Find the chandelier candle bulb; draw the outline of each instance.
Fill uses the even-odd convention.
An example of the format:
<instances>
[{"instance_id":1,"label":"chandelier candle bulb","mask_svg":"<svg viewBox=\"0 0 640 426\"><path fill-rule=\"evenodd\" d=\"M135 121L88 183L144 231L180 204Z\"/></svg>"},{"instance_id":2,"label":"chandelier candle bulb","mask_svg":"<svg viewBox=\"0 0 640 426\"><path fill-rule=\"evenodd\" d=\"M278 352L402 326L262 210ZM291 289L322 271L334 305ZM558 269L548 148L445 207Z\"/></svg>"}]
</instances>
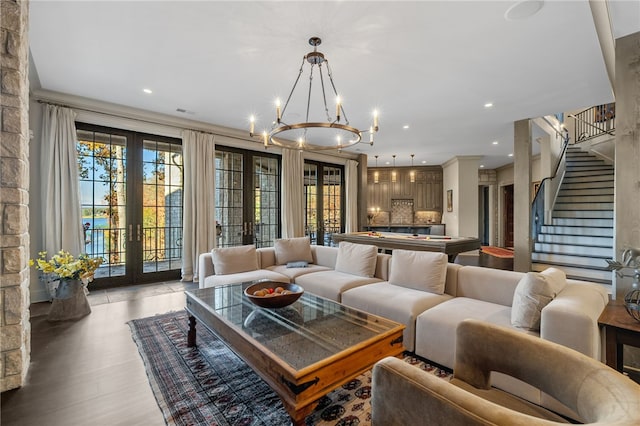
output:
<instances>
[{"instance_id":1,"label":"chandelier candle bulb","mask_svg":"<svg viewBox=\"0 0 640 426\"><path fill-rule=\"evenodd\" d=\"M276 106L277 122L280 123L281 119L281 103L279 97L276 101Z\"/></svg>"},{"instance_id":2,"label":"chandelier candle bulb","mask_svg":"<svg viewBox=\"0 0 640 426\"><path fill-rule=\"evenodd\" d=\"M374 110L374 114L373 112L374 118L373 127L376 132L378 131L378 111L376 110Z\"/></svg>"},{"instance_id":3,"label":"chandelier candle bulb","mask_svg":"<svg viewBox=\"0 0 640 426\"><path fill-rule=\"evenodd\" d=\"M340 121L341 100L339 96L336 99L336 121Z\"/></svg>"},{"instance_id":4,"label":"chandelier candle bulb","mask_svg":"<svg viewBox=\"0 0 640 426\"><path fill-rule=\"evenodd\" d=\"M252 114L250 117L250 136L253 136L255 128L255 118Z\"/></svg>"},{"instance_id":5,"label":"chandelier candle bulb","mask_svg":"<svg viewBox=\"0 0 640 426\"><path fill-rule=\"evenodd\" d=\"M268 135L266 131L263 131L262 137L263 135L263 141L265 149L268 148Z\"/></svg>"}]
</instances>

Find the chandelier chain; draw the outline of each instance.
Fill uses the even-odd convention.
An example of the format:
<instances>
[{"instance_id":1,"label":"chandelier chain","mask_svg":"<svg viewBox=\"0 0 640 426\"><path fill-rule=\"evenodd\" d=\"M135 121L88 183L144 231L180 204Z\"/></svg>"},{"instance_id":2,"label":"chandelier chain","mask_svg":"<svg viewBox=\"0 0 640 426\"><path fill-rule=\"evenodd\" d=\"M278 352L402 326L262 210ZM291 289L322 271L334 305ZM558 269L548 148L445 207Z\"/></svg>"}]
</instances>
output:
<instances>
[{"instance_id":1,"label":"chandelier chain","mask_svg":"<svg viewBox=\"0 0 640 426\"><path fill-rule=\"evenodd\" d=\"M306 58L306 56L304 56L299 70L299 73L289 94L282 111L283 118L287 108L287 107L298 83L301 75L303 74L303 69ZM275 127L275 123L272 127L273 128Z\"/></svg>"}]
</instances>

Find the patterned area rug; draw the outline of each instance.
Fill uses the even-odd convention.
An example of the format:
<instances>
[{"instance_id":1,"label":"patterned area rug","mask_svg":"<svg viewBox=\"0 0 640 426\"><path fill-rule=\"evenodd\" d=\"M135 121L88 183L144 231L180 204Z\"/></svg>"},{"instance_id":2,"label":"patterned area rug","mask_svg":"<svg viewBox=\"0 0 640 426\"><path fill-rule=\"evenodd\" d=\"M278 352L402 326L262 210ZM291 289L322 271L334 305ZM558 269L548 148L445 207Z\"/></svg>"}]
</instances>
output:
<instances>
[{"instance_id":1,"label":"patterned area rug","mask_svg":"<svg viewBox=\"0 0 640 426\"><path fill-rule=\"evenodd\" d=\"M514 256L513 250L508 249L499 247L491 246L482 246L481 249L482 252L498 258L513 258Z\"/></svg>"},{"instance_id":2,"label":"patterned area rug","mask_svg":"<svg viewBox=\"0 0 640 426\"><path fill-rule=\"evenodd\" d=\"M188 322L186 312L175 312L128 322L133 338L138 346L154 395L168 425L290 425L289 417L280 400L264 381L214 335L201 325L197 324L198 346L190 349L186 345ZM371 372L369 371L323 397L314 412L306 418L306 425L370 425ZM408 356L404 360L445 379L450 379L450 373Z\"/></svg>"}]
</instances>

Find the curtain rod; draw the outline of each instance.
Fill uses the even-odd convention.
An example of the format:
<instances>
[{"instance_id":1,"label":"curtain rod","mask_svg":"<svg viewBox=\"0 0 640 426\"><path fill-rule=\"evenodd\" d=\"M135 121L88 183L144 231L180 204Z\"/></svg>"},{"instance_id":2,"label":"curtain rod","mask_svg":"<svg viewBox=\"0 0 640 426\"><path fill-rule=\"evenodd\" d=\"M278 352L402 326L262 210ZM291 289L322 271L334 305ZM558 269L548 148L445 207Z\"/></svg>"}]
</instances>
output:
<instances>
[{"instance_id":1,"label":"curtain rod","mask_svg":"<svg viewBox=\"0 0 640 426\"><path fill-rule=\"evenodd\" d=\"M36 99L36 102L43 104L47 104L77 110L93 113L136 121L169 127L181 130L187 130L209 134L216 136L223 136L245 142L251 142L255 143L255 140L251 139L247 139L232 135L221 133L216 133L209 131L199 130L191 128L178 126L171 124L165 124L155 121L144 119L130 117L125 115L108 112L101 112L86 108L73 106L57 102L47 101L49 100ZM331 157L339 158L343 160L349 160L353 158L343 157L339 155L333 155L325 152L321 154Z\"/></svg>"},{"instance_id":2,"label":"curtain rod","mask_svg":"<svg viewBox=\"0 0 640 426\"><path fill-rule=\"evenodd\" d=\"M122 114L118 114L109 112L103 112L81 107L77 107L56 102L53 102L45 100L37 99L36 101L42 104L46 104L77 110L93 113L125 119L147 123L152 124L170 127L181 130L187 130L215 135L218 135L210 131L199 130L187 127L184 127L173 124L166 124L156 121L138 118L134 118ZM224 135L220 135L234 138L240 140L246 140L234 136Z\"/></svg>"}]
</instances>

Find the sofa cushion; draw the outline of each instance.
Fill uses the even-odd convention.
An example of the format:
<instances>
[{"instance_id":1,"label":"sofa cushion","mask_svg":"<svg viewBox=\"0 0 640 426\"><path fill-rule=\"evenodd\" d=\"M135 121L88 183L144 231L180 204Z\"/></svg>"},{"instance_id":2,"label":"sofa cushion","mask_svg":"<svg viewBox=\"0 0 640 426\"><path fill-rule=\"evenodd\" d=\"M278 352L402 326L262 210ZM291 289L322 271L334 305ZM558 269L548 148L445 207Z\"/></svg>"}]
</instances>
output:
<instances>
[{"instance_id":1,"label":"sofa cushion","mask_svg":"<svg viewBox=\"0 0 640 426\"><path fill-rule=\"evenodd\" d=\"M278 265L267 267L266 269L286 276L293 280L302 275L308 274L316 272L330 270L330 268L323 266L313 264L309 264L307 267L301 268L291 268L286 265Z\"/></svg>"},{"instance_id":2,"label":"sofa cushion","mask_svg":"<svg viewBox=\"0 0 640 426\"><path fill-rule=\"evenodd\" d=\"M449 368L453 368L455 349L456 330L459 323L467 318L471 318L514 329L524 333L524 330L513 327L510 322L511 307L464 297L455 297L428 309L416 318L416 335L415 354L428 359ZM534 332L526 332L530 334L539 335Z\"/></svg>"},{"instance_id":3,"label":"sofa cushion","mask_svg":"<svg viewBox=\"0 0 640 426\"><path fill-rule=\"evenodd\" d=\"M556 296L566 285L566 276L564 272L555 268L549 268L540 273L534 272L528 272L520 281L515 291L512 305L511 318L512 325L529 330L540 330L541 313L542 309L553 300Z\"/></svg>"},{"instance_id":4,"label":"sofa cushion","mask_svg":"<svg viewBox=\"0 0 640 426\"><path fill-rule=\"evenodd\" d=\"M212 275L205 277L203 281L200 282L200 288L204 288L229 284L243 283L258 280L268 279L274 281L285 282L287 283L291 281L290 278L277 272L264 269L258 269L256 270L224 275Z\"/></svg>"},{"instance_id":5,"label":"sofa cushion","mask_svg":"<svg viewBox=\"0 0 640 426\"><path fill-rule=\"evenodd\" d=\"M369 278L374 277L376 269L377 253L377 247L369 245L351 243L342 241L339 245L335 268L336 271Z\"/></svg>"},{"instance_id":6,"label":"sofa cushion","mask_svg":"<svg viewBox=\"0 0 640 426\"><path fill-rule=\"evenodd\" d=\"M276 264L281 265L285 265L290 262L297 262L302 261L310 263L313 263L313 259L311 250L310 239L309 237L299 237L295 238L278 239L274 243Z\"/></svg>"},{"instance_id":7,"label":"sofa cushion","mask_svg":"<svg viewBox=\"0 0 640 426\"><path fill-rule=\"evenodd\" d=\"M443 253L402 250L393 250L391 261L389 282L395 285L425 291L436 294L443 294L444 292L448 260L447 255Z\"/></svg>"},{"instance_id":8,"label":"sofa cushion","mask_svg":"<svg viewBox=\"0 0 640 426\"><path fill-rule=\"evenodd\" d=\"M212 250L212 259L216 275L224 275L252 271L259 269L256 249L254 245L246 245L234 247L216 248Z\"/></svg>"},{"instance_id":9,"label":"sofa cushion","mask_svg":"<svg viewBox=\"0 0 640 426\"><path fill-rule=\"evenodd\" d=\"M396 321L406 326L403 335L403 343L406 351L413 351L416 337L415 332L415 321L417 316L426 310L453 298L447 294L441 295L394 285L387 282L379 282L347 290L342 295L341 303L345 305Z\"/></svg>"},{"instance_id":10,"label":"sofa cushion","mask_svg":"<svg viewBox=\"0 0 640 426\"><path fill-rule=\"evenodd\" d=\"M305 292L309 292L341 303L341 295L346 291L355 287L362 286L381 281L377 278L364 277L342 272L331 270L326 270L297 276L294 282L304 288Z\"/></svg>"}]
</instances>

